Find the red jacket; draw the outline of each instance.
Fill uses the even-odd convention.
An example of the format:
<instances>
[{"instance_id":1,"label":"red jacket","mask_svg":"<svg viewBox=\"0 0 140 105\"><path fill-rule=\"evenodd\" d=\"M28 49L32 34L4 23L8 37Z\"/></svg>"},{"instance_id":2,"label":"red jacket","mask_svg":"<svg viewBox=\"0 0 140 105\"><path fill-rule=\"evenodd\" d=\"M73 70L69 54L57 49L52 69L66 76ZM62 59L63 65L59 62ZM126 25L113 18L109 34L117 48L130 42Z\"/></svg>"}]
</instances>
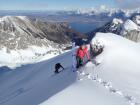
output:
<instances>
[{"instance_id":1,"label":"red jacket","mask_svg":"<svg viewBox=\"0 0 140 105\"><path fill-rule=\"evenodd\" d=\"M84 58L85 54L89 60L90 59L87 49L88 48L80 49L82 48L78 48L77 51L76 56L80 58Z\"/></svg>"}]
</instances>

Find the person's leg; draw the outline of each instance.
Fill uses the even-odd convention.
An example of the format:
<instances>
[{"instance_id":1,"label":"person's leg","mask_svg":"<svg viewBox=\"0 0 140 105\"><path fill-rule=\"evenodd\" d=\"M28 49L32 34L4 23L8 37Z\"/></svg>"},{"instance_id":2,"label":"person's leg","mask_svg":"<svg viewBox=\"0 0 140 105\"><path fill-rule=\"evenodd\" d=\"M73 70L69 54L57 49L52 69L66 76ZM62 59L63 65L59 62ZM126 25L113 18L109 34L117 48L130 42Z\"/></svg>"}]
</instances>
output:
<instances>
[{"instance_id":1,"label":"person's leg","mask_svg":"<svg viewBox=\"0 0 140 105\"><path fill-rule=\"evenodd\" d=\"M59 69L57 65L55 68L55 73L59 73L58 69Z\"/></svg>"},{"instance_id":2,"label":"person's leg","mask_svg":"<svg viewBox=\"0 0 140 105\"><path fill-rule=\"evenodd\" d=\"M80 64L80 59L81 58L77 57L76 56L77 64L76 68L79 68Z\"/></svg>"},{"instance_id":3,"label":"person's leg","mask_svg":"<svg viewBox=\"0 0 140 105\"><path fill-rule=\"evenodd\" d=\"M83 59L81 58L79 58L79 66L82 66L83 64Z\"/></svg>"},{"instance_id":4,"label":"person's leg","mask_svg":"<svg viewBox=\"0 0 140 105\"><path fill-rule=\"evenodd\" d=\"M56 68L55 73L59 73L58 68L57 70Z\"/></svg>"}]
</instances>

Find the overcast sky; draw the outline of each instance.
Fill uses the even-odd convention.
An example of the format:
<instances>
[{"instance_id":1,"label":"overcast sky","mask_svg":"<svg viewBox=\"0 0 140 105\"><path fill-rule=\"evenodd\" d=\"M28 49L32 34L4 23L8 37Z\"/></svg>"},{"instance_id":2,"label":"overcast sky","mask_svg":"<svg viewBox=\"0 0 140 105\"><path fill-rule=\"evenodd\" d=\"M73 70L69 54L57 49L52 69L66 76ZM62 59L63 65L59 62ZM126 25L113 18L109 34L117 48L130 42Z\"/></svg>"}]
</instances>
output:
<instances>
[{"instance_id":1,"label":"overcast sky","mask_svg":"<svg viewBox=\"0 0 140 105\"><path fill-rule=\"evenodd\" d=\"M104 8L102 9L109 8L117 8L134 9L140 7L140 0L0 0L0 10L58 10L71 9L69 10L74 9L81 8L81 9L98 8Z\"/></svg>"}]
</instances>

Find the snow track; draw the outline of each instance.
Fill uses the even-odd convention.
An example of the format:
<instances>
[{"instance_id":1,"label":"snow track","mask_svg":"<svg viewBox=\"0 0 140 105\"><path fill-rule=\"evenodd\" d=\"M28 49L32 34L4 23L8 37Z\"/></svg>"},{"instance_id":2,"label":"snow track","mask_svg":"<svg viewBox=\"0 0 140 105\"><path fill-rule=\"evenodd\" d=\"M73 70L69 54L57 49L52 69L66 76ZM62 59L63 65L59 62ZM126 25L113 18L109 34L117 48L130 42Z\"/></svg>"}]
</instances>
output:
<instances>
[{"instance_id":1,"label":"snow track","mask_svg":"<svg viewBox=\"0 0 140 105\"><path fill-rule=\"evenodd\" d=\"M140 103L136 102L136 98L126 93L125 93L122 91L113 87L111 83L111 82L103 80L103 79L98 76L98 74L94 74L94 75L91 73L85 73L84 69L83 72L78 72L78 80L80 81L84 81L82 80L88 79L100 84L101 85L105 87L105 88L109 90L110 93L113 93L120 96L120 97L125 98L125 100L129 103L131 104L129 105L140 105Z\"/></svg>"}]
</instances>

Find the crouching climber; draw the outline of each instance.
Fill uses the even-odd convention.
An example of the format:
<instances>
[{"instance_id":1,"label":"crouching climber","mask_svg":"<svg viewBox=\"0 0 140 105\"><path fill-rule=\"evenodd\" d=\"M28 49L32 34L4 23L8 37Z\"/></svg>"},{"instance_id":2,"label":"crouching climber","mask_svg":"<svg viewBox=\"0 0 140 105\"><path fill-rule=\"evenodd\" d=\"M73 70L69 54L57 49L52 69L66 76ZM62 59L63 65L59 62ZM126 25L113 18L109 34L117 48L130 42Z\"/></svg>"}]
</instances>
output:
<instances>
[{"instance_id":1,"label":"crouching climber","mask_svg":"<svg viewBox=\"0 0 140 105\"><path fill-rule=\"evenodd\" d=\"M59 73L60 72L59 70L61 67L63 71L64 69L64 68L60 63L56 63L58 64L55 64L55 73Z\"/></svg>"}]
</instances>

